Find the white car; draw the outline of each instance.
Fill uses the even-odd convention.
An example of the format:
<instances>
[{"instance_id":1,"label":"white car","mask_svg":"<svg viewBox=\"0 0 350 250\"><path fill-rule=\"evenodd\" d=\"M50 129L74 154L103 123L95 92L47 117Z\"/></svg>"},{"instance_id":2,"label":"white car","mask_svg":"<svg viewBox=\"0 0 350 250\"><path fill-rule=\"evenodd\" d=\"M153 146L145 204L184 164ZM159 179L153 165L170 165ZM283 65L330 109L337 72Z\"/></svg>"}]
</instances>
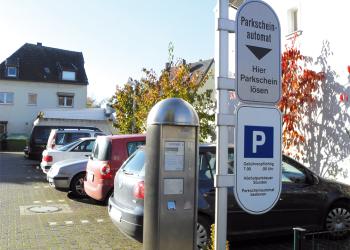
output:
<instances>
[{"instance_id":1,"label":"white car","mask_svg":"<svg viewBox=\"0 0 350 250\"><path fill-rule=\"evenodd\" d=\"M80 138L78 140L61 147L57 149L47 149L43 151L42 156L42 160L40 166L44 173L47 173L53 164L60 161L68 159L77 159L87 157L89 157L92 151L95 141L96 138Z\"/></svg>"},{"instance_id":2,"label":"white car","mask_svg":"<svg viewBox=\"0 0 350 250\"><path fill-rule=\"evenodd\" d=\"M86 167L88 159L85 158L81 159L70 159L61 161L54 164L50 169L47 174L47 179L49 182L50 186L54 187L59 190L63 190L70 191L77 197L86 196L84 189L84 181L86 174Z\"/></svg>"}]
</instances>

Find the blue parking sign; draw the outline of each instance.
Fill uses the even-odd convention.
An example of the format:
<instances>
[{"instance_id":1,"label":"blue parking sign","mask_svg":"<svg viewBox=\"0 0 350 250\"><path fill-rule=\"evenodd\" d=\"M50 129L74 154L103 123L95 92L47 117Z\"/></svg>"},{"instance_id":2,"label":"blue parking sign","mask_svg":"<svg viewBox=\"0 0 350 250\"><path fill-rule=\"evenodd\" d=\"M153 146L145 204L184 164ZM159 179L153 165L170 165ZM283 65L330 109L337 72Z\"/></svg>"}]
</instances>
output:
<instances>
[{"instance_id":1,"label":"blue parking sign","mask_svg":"<svg viewBox=\"0 0 350 250\"><path fill-rule=\"evenodd\" d=\"M274 142L273 133L273 127L261 126L253 126L245 125L244 128L244 158L273 158L273 140Z\"/></svg>"},{"instance_id":2,"label":"blue parking sign","mask_svg":"<svg viewBox=\"0 0 350 250\"><path fill-rule=\"evenodd\" d=\"M234 183L234 195L239 206L245 211L252 214L262 214L272 209L279 199L282 187L282 174L281 161L282 157L281 146L281 129L282 131L281 115L280 110L274 107L240 104L236 112L235 140Z\"/></svg>"}]
</instances>

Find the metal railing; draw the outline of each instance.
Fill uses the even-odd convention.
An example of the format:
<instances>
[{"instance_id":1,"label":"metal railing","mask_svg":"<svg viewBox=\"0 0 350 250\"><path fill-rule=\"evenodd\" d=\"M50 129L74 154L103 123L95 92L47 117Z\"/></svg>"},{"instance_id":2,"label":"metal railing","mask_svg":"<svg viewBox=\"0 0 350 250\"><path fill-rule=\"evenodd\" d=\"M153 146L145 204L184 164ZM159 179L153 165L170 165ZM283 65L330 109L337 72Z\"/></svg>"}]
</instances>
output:
<instances>
[{"instance_id":1,"label":"metal railing","mask_svg":"<svg viewBox=\"0 0 350 250\"><path fill-rule=\"evenodd\" d=\"M350 230L340 230L336 232L332 231L312 232L308 232L302 228L293 228L294 232L294 250L350 250L350 240L349 236L350 234Z\"/></svg>"}]
</instances>

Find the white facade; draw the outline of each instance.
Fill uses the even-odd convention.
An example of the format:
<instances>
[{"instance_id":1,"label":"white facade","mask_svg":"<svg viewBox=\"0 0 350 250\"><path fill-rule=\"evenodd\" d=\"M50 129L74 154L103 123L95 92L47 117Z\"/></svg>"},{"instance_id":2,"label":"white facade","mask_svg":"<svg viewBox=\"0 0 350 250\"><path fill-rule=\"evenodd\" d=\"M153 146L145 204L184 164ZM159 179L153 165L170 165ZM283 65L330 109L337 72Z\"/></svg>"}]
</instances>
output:
<instances>
[{"instance_id":1,"label":"white facade","mask_svg":"<svg viewBox=\"0 0 350 250\"><path fill-rule=\"evenodd\" d=\"M345 93L350 96L350 75L348 71L348 65L350 65L350 51L347 47L349 37L346 31L347 25L350 21L349 9L350 5L349 1L336 0L331 2L311 0L306 1L298 0L265 0L274 10L279 18L281 30L281 49L283 54L286 44L290 44L293 34L297 34L296 46L309 61L307 67L316 71L325 73L325 79L318 93L315 108L305 116L306 136L307 143L305 147L306 153L302 159L307 166L324 176L338 176L345 172L340 163L345 162L349 165L349 161L344 161L350 154L350 136L348 127L350 122L349 101L340 102L340 94ZM234 34L230 34L229 43L230 50L229 61L230 76L234 78L234 54ZM230 19L235 19L236 10L230 7ZM350 169L346 172L350 177Z\"/></svg>"},{"instance_id":2,"label":"white facade","mask_svg":"<svg viewBox=\"0 0 350 250\"><path fill-rule=\"evenodd\" d=\"M296 19L297 25L297 29L302 32L298 39L298 45L302 53L306 56L310 56L315 60L320 56L323 45L323 41L329 41L330 51L334 54L327 59L329 64L338 75L336 79L340 84L348 84L348 77L347 66L350 65L350 51L348 48L348 40L349 36L347 31L347 26L350 22L350 16L349 14L350 2L341 0L335 0L331 2L327 1L307 0L309 1L293 0L266 0L274 9L280 20L282 36L282 45L286 43L287 35L291 33L291 29L293 25L294 19ZM298 13L293 18L293 11Z\"/></svg>"},{"instance_id":3,"label":"white facade","mask_svg":"<svg viewBox=\"0 0 350 250\"><path fill-rule=\"evenodd\" d=\"M20 81L10 80L0 80L0 92L13 93L13 104L0 104L0 121L7 121L7 134L20 133L29 135L33 125L33 122L40 111L50 108L61 108L62 110L71 109L81 109L86 107L87 93L87 85L81 85L57 83ZM59 104L59 95L67 95L73 98L73 102L71 107L65 107ZM30 104L35 102L35 97L36 95L36 104Z\"/></svg>"}]
</instances>

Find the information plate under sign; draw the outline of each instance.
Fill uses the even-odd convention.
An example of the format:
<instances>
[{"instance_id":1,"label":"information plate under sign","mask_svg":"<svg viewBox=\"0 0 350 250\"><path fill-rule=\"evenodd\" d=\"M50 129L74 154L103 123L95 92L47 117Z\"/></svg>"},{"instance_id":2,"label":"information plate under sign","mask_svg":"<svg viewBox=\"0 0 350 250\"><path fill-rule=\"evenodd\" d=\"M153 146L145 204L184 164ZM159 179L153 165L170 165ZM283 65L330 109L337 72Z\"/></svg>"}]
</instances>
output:
<instances>
[{"instance_id":1,"label":"information plate under sign","mask_svg":"<svg viewBox=\"0 0 350 250\"><path fill-rule=\"evenodd\" d=\"M275 205L279 198L281 190L281 178L282 174L281 167L281 113L276 107L254 106L247 106L243 105L238 107L236 119L237 125L235 133L235 145L236 145L234 174L235 174L234 192L236 200L242 209L251 214L260 214L268 212Z\"/></svg>"},{"instance_id":2,"label":"information plate under sign","mask_svg":"<svg viewBox=\"0 0 350 250\"><path fill-rule=\"evenodd\" d=\"M269 104L275 104L281 99L281 45L280 24L277 16L271 7L263 1L253 1L246 1L238 10L236 16L236 68L237 96L243 102L259 102Z\"/></svg>"}]
</instances>

